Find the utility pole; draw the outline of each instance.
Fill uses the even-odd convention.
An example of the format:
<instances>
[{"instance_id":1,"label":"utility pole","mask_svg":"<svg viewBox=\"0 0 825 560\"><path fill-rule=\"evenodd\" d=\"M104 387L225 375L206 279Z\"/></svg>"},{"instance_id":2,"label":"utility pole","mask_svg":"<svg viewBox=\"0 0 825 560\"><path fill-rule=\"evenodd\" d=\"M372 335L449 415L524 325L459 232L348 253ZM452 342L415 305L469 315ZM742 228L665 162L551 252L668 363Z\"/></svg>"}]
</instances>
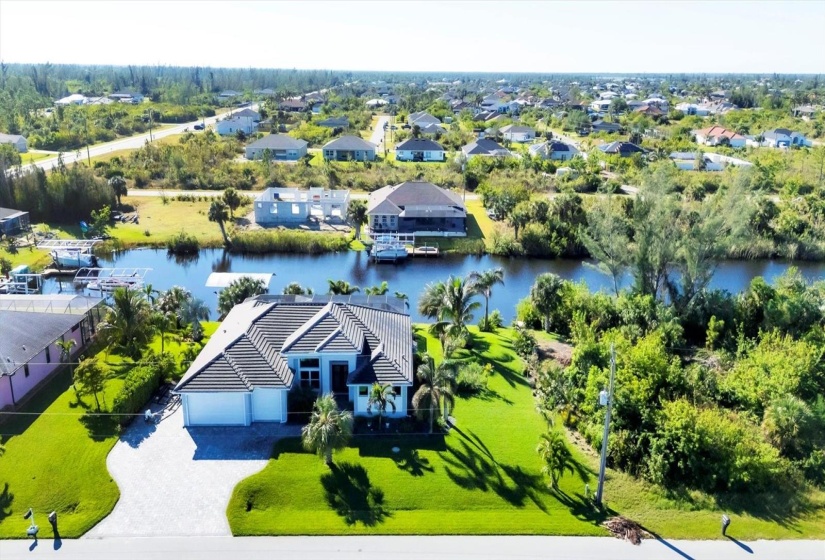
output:
<instances>
[{"instance_id":1,"label":"utility pole","mask_svg":"<svg viewBox=\"0 0 825 560\"><path fill-rule=\"evenodd\" d=\"M615 373L615 345L611 344L610 376L608 390L603 390L600 394L600 403L607 406L605 420L603 438L601 450L600 466L598 484L595 500L596 504L602 506L603 489L604 485L609 432L613 400L613 392Z\"/></svg>"}]
</instances>

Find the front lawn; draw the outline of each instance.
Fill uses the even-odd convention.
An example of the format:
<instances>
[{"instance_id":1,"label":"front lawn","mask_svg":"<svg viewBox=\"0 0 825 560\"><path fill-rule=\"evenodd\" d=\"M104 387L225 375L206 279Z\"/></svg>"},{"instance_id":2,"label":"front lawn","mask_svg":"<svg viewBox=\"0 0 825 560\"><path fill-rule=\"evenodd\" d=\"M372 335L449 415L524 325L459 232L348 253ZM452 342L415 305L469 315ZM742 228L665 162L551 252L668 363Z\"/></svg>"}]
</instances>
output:
<instances>
[{"instance_id":1,"label":"front lawn","mask_svg":"<svg viewBox=\"0 0 825 560\"><path fill-rule=\"evenodd\" d=\"M495 334L476 334L475 349L480 358L493 364L496 370L483 397L459 400L455 409L456 427L446 436L378 436L357 438L347 449L336 455L337 469L330 470L315 456L304 452L295 438L277 444L273 458L263 471L237 485L227 510L231 528L235 535L290 534L542 534L605 535L597 523L602 517L583 501L584 484L578 476L564 476L558 497L550 493L540 472L540 463L535 449L545 424L536 412L530 390L521 374L522 364L512 351L508 329ZM435 356L441 355L436 341L429 337L425 344ZM393 446L400 447L400 453L392 453Z\"/></svg>"}]
</instances>

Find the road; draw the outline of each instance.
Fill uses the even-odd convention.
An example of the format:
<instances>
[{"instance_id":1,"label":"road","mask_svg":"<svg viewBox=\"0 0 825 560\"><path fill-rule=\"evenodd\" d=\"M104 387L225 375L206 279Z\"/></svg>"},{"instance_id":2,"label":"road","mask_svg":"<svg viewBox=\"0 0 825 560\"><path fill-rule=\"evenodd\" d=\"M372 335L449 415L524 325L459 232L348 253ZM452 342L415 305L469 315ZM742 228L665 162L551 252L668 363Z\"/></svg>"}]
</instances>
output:
<instances>
[{"instance_id":1,"label":"road","mask_svg":"<svg viewBox=\"0 0 825 560\"><path fill-rule=\"evenodd\" d=\"M171 198L179 196L220 197L224 191L197 190L167 190L145 189L131 189L128 193L128 197L160 197L165 196ZM370 193L362 192L350 192L350 200L368 200ZM466 193L466 200L479 200L480 196L474 193ZM261 193L263 191L244 191L240 193L253 197Z\"/></svg>"},{"instance_id":2,"label":"road","mask_svg":"<svg viewBox=\"0 0 825 560\"><path fill-rule=\"evenodd\" d=\"M383 144L384 136L384 126L386 123L389 128L390 116L379 116L371 136L370 141L377 146L376 150L376 154L383 153L384 148ZM390 134L388 130L386 134Z\"/></svg>"},{"instance_id":3,"label":"road","mask_svg":"<svg viewBox=\"0 0 825 560\"><path fill-rule=\"evenodd\" d=\"M120 139L110 142L89 147L89 156L94 157L103 155L118 150L141 148L149 139L151 134L146 133ZM152 131L151 136L153 140L182 133L187 129L193 130L194 125L206 122L206 126L214 125L224 114L208 118L176 125L160 130ZM85 161L87 157L87 151L85 147L77 151L63 152L63 163L68 164L78 161ZM57 165L58 158L56 157L41 160L23 167L24 170L33 167L39 167L48 171ZM251 105L250 109L257 110L257 105Z\"/></svg>"},{"instance_id":4,"label":"road","mask_svg":"<svg viewBox=\"0 0 825 560\"><path fill-rule=\"evenodd\" d=\"M43 540L33 547L31 540L0 541L0 558L7 560L38 558L58 558L65 560L164 560L171 558L178 560L223 560L227 558L241 558L248 560L294 559L309 560L391 558L395 560L440 560L446 558L461 560L551 559L556 560L776 560L822 560L825 556L825 541L756 541L744 543L733 539L706 541L675 541L649 540L638 546L611 537L473 537L457 536L423 537L370 537L175 537L86 539L57 541ZM40 532L52 534L47 524Z\"/></svg>"}]
</instances>

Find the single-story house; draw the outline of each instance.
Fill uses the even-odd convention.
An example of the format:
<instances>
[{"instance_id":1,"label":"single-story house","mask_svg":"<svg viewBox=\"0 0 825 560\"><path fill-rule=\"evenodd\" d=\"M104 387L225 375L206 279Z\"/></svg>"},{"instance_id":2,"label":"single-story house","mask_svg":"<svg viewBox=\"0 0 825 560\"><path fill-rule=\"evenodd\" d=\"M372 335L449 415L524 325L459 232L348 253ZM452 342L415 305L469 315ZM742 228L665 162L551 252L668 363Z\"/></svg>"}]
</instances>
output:
<instances>
[{"instance_id":1,"label":"single-story house","mask_svg":"<svg viewBox=\"0 0 825 560\"><path fill-rule=\"evenodd\" d=\"M675 110L681 112L686 115L691 116L693 115L698 116L707 116L711 113L709 107L703 104L691 103L683 102L675 105Z\"/></svg>"},{"instance_id":2,"label":"single-story house","mask_svg":"<svg viewBox=\"0 0 825 560\"><path fill-rule=\"evenodd\" d=\"M268 149L270 159L277 161L295 161L306 155L308 143L303 140L294 138L290 136L281 134L270 134L255 141L246 146L246 158L250 160L262 159Z\"/></svg>"},{"instance_id":3,"label":"single-story house","mask_svg":"<svg viewBox=\"0 0 825 560\"><path fill-rule=\"evenodd\" d=\"M480 138L462 147L462 152L466 157L479 156L506 157L511 155L510 151L506 149L496 142L488 138Z\"/></svg>"},{"instance_id":4,"label":"single-story house","mask_svg":"<svg viewBox=\"0 0 825 560\"><path fill-rule=\"evenodd\" d=\"M511 124L501 128L500 131L504 139L513 142L530 142L535 139L535 130L530 127Z\"/></svg>"},{"instance_id":5,"label":"single-story house","mask_svg":"<svg viewBox=\"0 0 825 560\"><path fill-rule=\"evenodd\" d=\"M421 126L419 130L420 135L425 136L433 136L437 137L446 133L446 129L439 124L430 124L425 126Z\"/></svg>"},{"instance_id":6,"label":"single-story house","mask_svg":"<svg viewBox=\"0 0 825 560\"><path fill-rule=\"evenodd\" d=\"M70 105L81 105L86 104L87 100L86 96L79 94L72 94L62 98L55 101L55 105L61 105L65 106Z\"/></svg>"},{"instance_id":7,"label":"single-story house","mask_svg":"<svg viewBox=\"0 0 825 560\"><path fill-rule=\"evenodd\" d=\"M444 162L446 156L444 148L438 143L432 140L423 138L410 138L396 145L395 149L396 155L396 160L401 161L426 162Z\"/></svg>"},{"instance_id":8,"label":"single-story house","mask_svg":"<svg viewBox=\"0 0 825 560\"><path fill-rule=\"evenodd\" d=\"M373 161L375 158L376 146L373 144L359 137L350 135L345 135L329 142L323 146L323 156L325 160L340 161Z\"/></svg>"},{"instance_id":9,"label":"single-story house","mask_svg":"<svg viewBox=\"0 0 825 560\"><path fill-rule=\"evenodd\" d=\"M604 113L609 111L612 100L608 99L599 99L601 100L596 100L590 103L590 109L595 112L600 113Z\"/></svg>"},{"instance_id":10,"label":"single-story house","mask_svg":"<svg viewBox=\"0 0 825 560\"><path fill-rule=\"evenodd\" d=\"M811 146L812 142L806 138L803 134L783 128L777 128L763 133L761 145L774 148L781 148Z\"/></svg>"},{"instance_id":11,"label":"single-story house","mask_svg":"<svg viewBox=\"0 0 825 560\"><path fill-rule=\"evenodd\" d=\"M307 110L308 106L306 102L302 100L298 99L286 99L281 101L278 106L280 110L284 111L293 112L302 112Z\"/></svg>"},{"instance_id":12,"label":"single-story house","mask_svg":"<svg viewBox=\"0 0 825 560\"><path fill-rule=\"evenodd\" d=\"M27 140L24 136L11 134L0 133L0 144L12 144L19 153L23 153L27 152Z\"/></svg>"},{"instance_id":13,"label":"single-story house","mask_svg":"<svg viewBox=\"0 0 825 560\"><path fill-rule=\"evenodd\" d=\"M19 210L0 207L0 234L8 235L12 235L24 230L30 229L30 217L28 212Z\"/></svg>"},{"instance_id":14,"label":"single-story house","mask_svg":"<svg viewBox=\"0 0 825 560\"><path fill-rule=\"evenodd\" d=\"M693 131L697 143L710 146L727 145L734 148L743 147L747 144L744 136L720 126L715 125L704 129Z\"/></svg>"},{"instance_id":15,"label":"single-story house","mask_svg":"<svg viewBox=\"0 0 825 560\"><path fill-rule=\"evenodd\" d=\"M575 146L559 141L549 141L531 145L527 151L533 156L556 161L567 161L579 154L579 150Z\"/></svg>"},{"instance_id":16,"label":"single-story house","mask_svg":"<svg viewBox=\"0 0 825 560\"><path fill-rule=\"evenodd\" d=\"M801 105L803 106L798 106L793 109L793 115L804 120L809 120L815 117L817 112L817 108L811 105Z\"/></svg>"},{"instance_id":17,"label":"single-story house","mask_svg":"<svg viewBox=\"0 0 825 560\"><path fill-rule=\"evenodd\" d=\"M270 187L257 196L254 203L254 211L256 223L263 226L272 226L289 223L298 223L305 222L312 218L324 220L331 218L346 219L349 200L349 190L326 190L322 188L312 188L306 189Z\"/></svg>"},{"instance_id":18,"label":"single-story house","mask_svg":"<svg viewBox=\"0 0 825 560\"><path fill-rule=\"evenodd\" d=\"M350 124L348 117L331 117L326 119L320 120L314 123L315 124L322 127L333 128L340 128L344 129L349 128Z\"/></svg>"},{"instance_id":19,"label":"single-story house","mask_svg":"<svg viewBox=\"0 0 825 560\"><path fill-rule=\"evenodd\" d=\"M595 120L591 125L591 131L595 133L602 132L610 134L617 133L621 133L623 129L621 125L617 123L604 121L605 120Z\"/></svg>"},{"instance_id":20,"label":"single-story house","mask_svg":"<svg viewBox=\"0 0 825 560\"><path fill-rule=\"evenodd\" d=\"M70 339L76 341L71 353L73 358L81 354L94 335L95 329L101 319L100 298L69 295L0 295L0 409L16 407L37 387L46 381L61 365L62 350L58 343Z\"/></svg>"},{"instance_id":21,"label":"single-story house","mask_svg":"<svg viewBox=\"0 0 825 560\"><path fill-rule=\"evenodd\" d=\"M703 154L700 170L709 171L722 171L726 166L747 167L754 165L744 160L711 152ZM697 154L694 152L672 152L669 157L679 169L689 171L696 170L697 166Z\"/></svg>"},{"instance_id":22,"label":"single-story house","mask_svg":"<svg viewBox=\"0 0 825 560\"><path fill-rule=\"evenodd\" d=\"M422 128L429 125L437 125L441 123L439 119L428 113L424 111L420 111L409 114L407 121L411 126L417 125Z\"/></svg>"},{"instance_id":23,"label":"single-story house","mask_svg":"<svg viewBox=\"0 0 825 560\"><path fill-rule=\"evenodd\" d=\"M395 396L395 411L388 407L385 416L402 417L407 416L409 395L413 382L413 341L410 317L401 301L387 296L315 296L311 297L266 295L247 300L232 309L174 389L181 396L185 426L249 425L254 422L286 422L288 413L288 393L291 388L300 386L322 394L331 393L348 402L356 416L368 416L369 390L374 383L392 385Z\"/></svg>"},{"instance_id":24,"label":"single-story house","mask_svg":"<svg viewBox=\"0 0 825 560\"><path fill-rule=\"evenodd\" d=\"M144 95L140 93L129 90L121 90L108 96L113 100L128 103L136 104L144 102Z\"/></svg>"},{"instance_id":25,"label":"single-story house","mask_svg":"<svg viewBox=\"0 0 825 560\"><path fill-rule=\"evenodd\" d=\"M620 141L616 141L598 146L599 150L608 155L617 155L620 157L629 157L637 153L645 153L644 149L630 142Z\"/></svg>"},{"instance_id":26,"label":"single-story house","mask_svg":"<svg viewBox=\"0 0 825 560\"><path fill-rule=\"evenodd\" d=\"M240 117L236 118L231 118L218 121L215 126L215 130L218 134L223 136L236 134L240 131L246 134L253 134L257 129L258 123L244 117Z\"/></svg>"},{"instance_id":27,"label":"single-story house","mask_svg":"<svg viewBox=\"0 0 825 560\"><path fill-rule=\"evenodd\" d=\"M666 115L666 112L656 105L644 104L634 109L634 112L638 113L654 118L660 118Z\"/></svg>"},{"instance_id":28,"label":"single-story house","mask_svg":"<svg viewBox=\"0 0 825 560\"><path fill-rule=\"evenodd\" d=\"M466 236L466 207L458 194L425 181L409 181L395 186L386 186L370 194L368 201L368 222L371 233L414 233L418 235L461 237Z\"/></svg>"}]
</instances>

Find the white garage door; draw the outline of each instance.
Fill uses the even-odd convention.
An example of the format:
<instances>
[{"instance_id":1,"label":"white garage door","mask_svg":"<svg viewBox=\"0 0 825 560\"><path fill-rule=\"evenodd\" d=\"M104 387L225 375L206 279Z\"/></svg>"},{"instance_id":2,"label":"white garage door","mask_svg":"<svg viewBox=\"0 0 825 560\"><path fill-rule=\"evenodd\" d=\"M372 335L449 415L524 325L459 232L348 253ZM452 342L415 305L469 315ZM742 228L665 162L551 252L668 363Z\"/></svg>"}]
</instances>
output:
<instances>
[{"instance_id":1,"label":"white garage door","mask_svg":"<svg viewBox=\"0 0 825 560\"><path fill-rule=\"evenodd\" d=\"M246 393L240 392L225 392L223 393L190 393L185 395L184 404L188 426L242 425L246 425L245 410L245 401Z\"/></svg>"},{"instance_id":2,"label":"white garage door","mask_svg":"<svg viewBox=\"0 0 825 560\"><path fill-rule=\"evenodd\" d=\"M282 421L282 396L283 390L279 389L265 388L255 388L252 394L252 421Z\"/></svg>"}]
</instances>

